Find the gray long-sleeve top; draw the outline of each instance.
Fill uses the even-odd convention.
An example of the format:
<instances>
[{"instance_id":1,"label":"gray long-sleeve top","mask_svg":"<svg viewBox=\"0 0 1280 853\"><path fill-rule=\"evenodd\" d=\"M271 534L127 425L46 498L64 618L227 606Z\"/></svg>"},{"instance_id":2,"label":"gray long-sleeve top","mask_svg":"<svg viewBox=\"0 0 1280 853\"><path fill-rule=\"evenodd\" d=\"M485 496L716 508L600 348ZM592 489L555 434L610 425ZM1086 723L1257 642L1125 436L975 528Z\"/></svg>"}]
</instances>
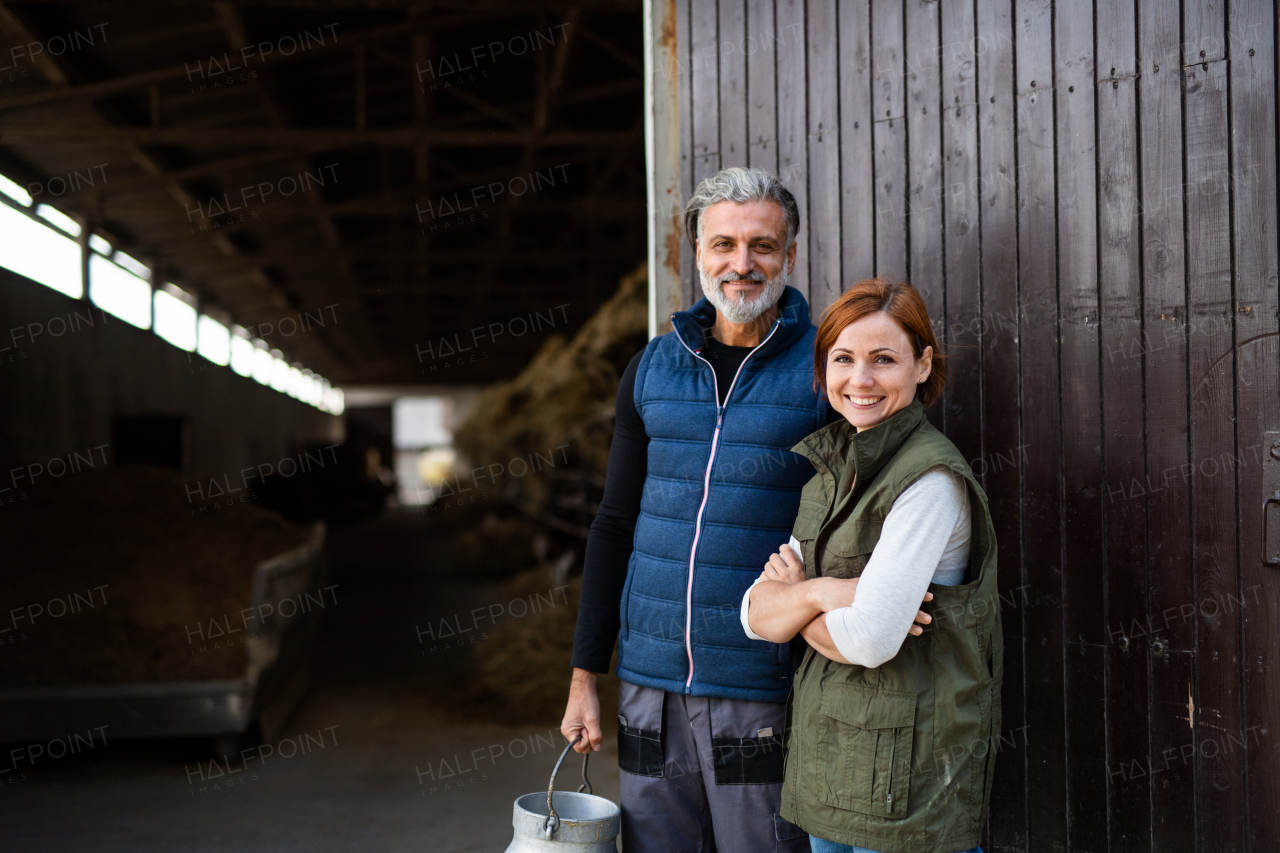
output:
<instances>
[{"instance_id":1,"label":"gray long-sleeve top","mask_svg":"<svg viewBox=\"0 0 1280 853\"><path fill-rule=\"evenodd\" d=\"M971 513L965 480L942 465L929 470L897 497L883 523L880 537L859 580L855 598L850 605L826 613L826 624L837 650L848 662L876 668L896 656L905 640L930 583L955 586L963 582L968 561L971 532ZM751 589L746 590L741 607L741 622L749 638L764 640L751 630L748 620ZM800 547L793 536L790 546L800 556Z\"/></svg>"}]
</instances>

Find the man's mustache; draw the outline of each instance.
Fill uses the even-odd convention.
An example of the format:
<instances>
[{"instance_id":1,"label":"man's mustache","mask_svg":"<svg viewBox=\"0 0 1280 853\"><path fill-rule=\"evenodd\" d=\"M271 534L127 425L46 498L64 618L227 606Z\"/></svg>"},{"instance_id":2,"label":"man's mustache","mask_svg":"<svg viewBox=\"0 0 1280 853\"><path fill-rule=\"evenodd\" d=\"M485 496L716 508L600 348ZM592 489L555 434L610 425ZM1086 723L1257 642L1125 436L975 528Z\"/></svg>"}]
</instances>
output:
<instances>
[{"instance_id":1,"label":"man's mustache","mask_svg":"<svg viewBox=\"0 0 1280 853\"><path fill-rule=\"evenodd\" d=\"M719 277L716 281L716 285L718 286L728 282L739 281L749 281L767 283L768 279L765 275L758 271L754 270L744 274L732 273Z\"/></svg>"}]
</instances>

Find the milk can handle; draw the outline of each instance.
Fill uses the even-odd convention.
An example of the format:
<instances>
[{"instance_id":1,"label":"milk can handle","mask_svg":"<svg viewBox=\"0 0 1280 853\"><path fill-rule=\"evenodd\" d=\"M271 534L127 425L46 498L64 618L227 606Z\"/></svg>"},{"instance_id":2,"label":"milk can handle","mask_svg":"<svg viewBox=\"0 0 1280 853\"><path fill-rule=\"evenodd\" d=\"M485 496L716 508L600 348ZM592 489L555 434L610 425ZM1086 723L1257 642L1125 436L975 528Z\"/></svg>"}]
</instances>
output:
<instances>
[{"instance_id":1,"label":"milk can handle","mask_svg":"<svg viewBox=\"0 0 1280 853\"><path fill-rule=\"evenodd\" d=\"M552 803L552 795L557 774L570 749L583 738L579 735L565 747L556 763L550 778L548 787L547 804L549 813L545 825L545 836L550 839L560 824ZM589 752L583 755L582 779L584 784L578 788L579 794L585 789L588 794L592 794L592 787L587 775L587 765L590 753Z\"/></svg>"}]
</instances>

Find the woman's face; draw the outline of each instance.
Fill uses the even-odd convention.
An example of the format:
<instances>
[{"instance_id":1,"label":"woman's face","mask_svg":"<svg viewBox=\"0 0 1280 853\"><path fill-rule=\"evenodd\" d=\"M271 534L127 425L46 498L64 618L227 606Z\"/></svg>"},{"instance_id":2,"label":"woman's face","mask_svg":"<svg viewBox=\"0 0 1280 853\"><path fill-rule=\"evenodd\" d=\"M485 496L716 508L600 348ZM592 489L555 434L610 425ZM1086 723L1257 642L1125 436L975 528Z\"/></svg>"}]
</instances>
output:
<instances>
[{"instance_id":1,"label":"woman's face","mask_svg":"<svg viewBox=\"0 0 1280 853\"><path fill-rule=\"evenodd\" d=\"M827 356L826 375L827 393L832 406L859 431L878 425L911 403L919 385L931 372L932 348L926 347L920 358L916 359L906 331L886 312L877 312L863 317L843 328Z\"/></svg>"}]
</instances>

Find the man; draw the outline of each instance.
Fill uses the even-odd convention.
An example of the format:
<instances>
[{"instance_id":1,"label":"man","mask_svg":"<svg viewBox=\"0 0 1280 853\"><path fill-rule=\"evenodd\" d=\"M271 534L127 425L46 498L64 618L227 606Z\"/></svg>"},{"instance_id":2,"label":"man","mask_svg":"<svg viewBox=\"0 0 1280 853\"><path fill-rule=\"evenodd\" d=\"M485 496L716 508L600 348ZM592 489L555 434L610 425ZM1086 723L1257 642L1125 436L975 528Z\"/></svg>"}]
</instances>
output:
<instances>
[{"instance_id":1,"label":"man","mask_svg":"<svg viewBox=\"0 0 1280 853\"><path fill-rule=\"evenodd\" d=\"M685 226L695 254L705 297L690 310L672 315L673 332L654 339L631 361L621 380L604 497L588 540L573 660L573 679L561 732L583 752L601 748L602 734L595 674L607 671L615 638L619 639L618 675L622 681L618 723L624 846L628 853L696 851L807 851L807 835L779 817L785 705L797 656L788 645L748 639L741 628L738 604L771 555L788 539L811 466L788 449L827 422L830 408L812 390L814 330L803 295L786 284L796 261L799 212L793 196L776 178L758 169L728 168L702 182L686 207Z\"/></svg>"}]
</instances>

